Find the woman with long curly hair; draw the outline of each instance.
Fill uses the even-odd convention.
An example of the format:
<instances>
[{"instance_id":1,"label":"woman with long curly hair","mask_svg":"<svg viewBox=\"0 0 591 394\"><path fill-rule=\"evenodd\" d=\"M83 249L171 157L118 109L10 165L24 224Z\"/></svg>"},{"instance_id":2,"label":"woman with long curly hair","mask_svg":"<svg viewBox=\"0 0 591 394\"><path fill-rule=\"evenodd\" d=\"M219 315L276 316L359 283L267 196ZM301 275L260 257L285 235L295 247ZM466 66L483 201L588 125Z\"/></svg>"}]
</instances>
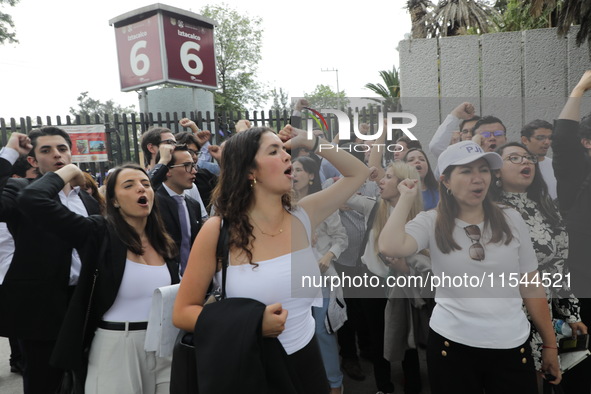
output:
<instances>
[{"instance_id":1,"label":"woman with long curly hair","mask_svg":"<svg viewBox=\"0 0 591 394\"><path fill-rule=\"evenodd\" d=\"M192 331L205 316L204 299L210 283L215 275L217 283L221 282L221 268L216 262L216 249L222 221L229 223L229 262L225 291L229 301L236 297L256 300L265 305L260 324L262 337L277 337L286 354L286 361L297 393L325 393L329 390L326 376L314 336L315 324L311 311L313 305L320 305L319 289L306 288L298 284L299 275L320 275L312 247L312 231L356 191L368 176L368 168L343 150L323 149L317 153L334 164L344 177L329 188L308 196L293 204L290 197L292 185L292 163L286 150L304 146L314 152L319 147L328 147L329 143L316 137L307 140L305 131L297 130L288 125L277 135L269 128L255 127L235 135L226 142L222 157L221 174L212 199L216 215L208 220L195 240L174 308L173 321L177 327Z\"/></svg>"}]
</instances>

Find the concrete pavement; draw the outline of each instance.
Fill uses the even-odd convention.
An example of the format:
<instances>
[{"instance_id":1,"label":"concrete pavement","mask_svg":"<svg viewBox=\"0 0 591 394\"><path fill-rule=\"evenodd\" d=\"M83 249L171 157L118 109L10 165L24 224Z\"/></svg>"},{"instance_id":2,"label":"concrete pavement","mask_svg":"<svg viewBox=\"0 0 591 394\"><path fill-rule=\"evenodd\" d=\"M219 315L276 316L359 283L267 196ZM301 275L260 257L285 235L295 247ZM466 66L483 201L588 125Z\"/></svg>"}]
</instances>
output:
<instances>
[{"instance_id":1,"label":"concrete pavement","mask_svg":"<svg viewBox=\"0 0 591 394\"><path fill-rule=\"evenodd\" d=\"M0 394L23 394L22 383L22 379L20 375L10 372L9 360L10 352L9 342L7 338L0 337ZM375 383L373 377L371 363L363 359L360 359L362 368L367 376L365 380L360 382L352 380L345 375L344 385L346 394L376 394ZM402 383L403 377L402 370L400 365L392 365L393 374L392 377L396 387L395 393L404 393ZM430 394L426 374L426 367L424 351L419 351L423 380L423 394Z\"/></svg>"},{"instance_id":2,"label":"concrete pavement","mask_svg":"<svg viewBox=\"0 0 591 394\"><path fill-rule=\"evenodd\" d=\"M10 348L8 339L0 336L0 394L23 394L22 379L19 374L11 373L9 364Z\"/></svg>"}]
</instances>

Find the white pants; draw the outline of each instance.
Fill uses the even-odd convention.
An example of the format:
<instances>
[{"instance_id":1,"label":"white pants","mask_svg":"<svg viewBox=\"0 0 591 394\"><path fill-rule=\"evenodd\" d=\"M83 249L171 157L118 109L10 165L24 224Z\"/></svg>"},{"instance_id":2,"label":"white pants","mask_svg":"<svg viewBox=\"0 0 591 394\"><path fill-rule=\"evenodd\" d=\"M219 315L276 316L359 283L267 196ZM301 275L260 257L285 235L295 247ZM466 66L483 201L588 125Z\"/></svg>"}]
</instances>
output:
<instances>
[{"instance_id":1,"label":"white pants","mask_svg":"<svg viewBox=\"0 0 591 394\"><path fill-rule=\"evenodd\" d=\"M146 330L124 331L106 330L98 327L90 349L88 371L85 386L85 394L168 394L170 385L171 363L171 357L166 358L156 357L154 352L145 352L144 347Z\"/></svg>"}]
</instances>

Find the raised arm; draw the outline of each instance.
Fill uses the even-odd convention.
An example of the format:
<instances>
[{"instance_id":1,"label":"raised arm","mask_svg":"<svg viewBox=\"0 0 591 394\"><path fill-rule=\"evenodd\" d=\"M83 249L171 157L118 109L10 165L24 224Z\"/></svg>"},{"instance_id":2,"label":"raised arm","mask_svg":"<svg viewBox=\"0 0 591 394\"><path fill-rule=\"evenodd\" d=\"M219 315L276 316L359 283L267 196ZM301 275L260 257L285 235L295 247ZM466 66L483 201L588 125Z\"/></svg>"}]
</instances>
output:
<instances>
[{"instance_id":1,"label":"raised arm","mask_svg":"<svg viewBox=\"0 0 591 394\"><path fill-rule=\"evenodd\" d=\"M19 133L12 133L5 147L0 150L0 217L1 221L5 221L12 215L16 213L16 196L19 190L5 190L5 187L13 172L13 165L21 154L28 154L32 147L30 140L26 135Z\"/></svg>"},{"instance_id":2,"label":"raised arm","mask_svg":"<svg viewBox=\"0 0 591 394\"><path fill-rule=\"evenodd\" d=\"M166 176L169 171L168 165L171 161L173 152L175 148L173 145L167 144L160 144L159 148L158 161L157 165L150 171L149 175L152 186L154 190L158 189L166 179Z\"/></svg>"},{"instance_id":3,"label":"raised arm","mask_svg":"<svg viewBox=\"0 0 591 394\"><path fill-rule=\"evenodd\" d=\"M553 153L553 166L557 182L558 201L562 212L565 213L573 204L581 184L590 171L588 157L579 137L580 107L584 93L591 88L591 70L585 72L580 80L571 93L557 120L555 120L552 145Z\"/></svg>"},{"instance_id":4,"label":"raised arm","mask_svg":"<svg viewBox=\"0 0 591 394\"><path fill-rule=\"evenodd\" d=\"M70 164L54 172L49 172L25 188L18 198L18 206L23 213L47 231L58 234L77 248L82 246L88 237L93 235L96 228L97 220L103 220L97 216L98 219L79 215L71 211L55 198L68 182L73 186L80 186L85 184L85 179L82 171L75 164Z\"/></svg>"},{"instance_id":5,"label":"raised arm","mask_svg":"<svg viewBox=\"0 0 591 394\"><path fill-rule=\"evenodd\" d=\"M290 124L294 127L300 129L302 128L302 115L301 111L306 107L309 106L309 102L305 99L299 99L296 103L292 112L290 119Z\"/></svg>"},{"instance_id":6,"label":"raised arm","mask_svg":"<svg viewBox=\"0 0 591 394\"><path fill-rule=\"evenodd\" d=\"M563 108L559 116L559 119L564 119L573 120L578 122L581 120L580 111L581 99L586 91L591 90L591 70L587 70L583 75L580 80L577 84L573 89L568 99L566 104Z\"/></svg>"},{"instance_id":7,"label":"raised arm","mask_svg":"<svg viewBox=\"0 0 591 394\"><path fill-rule=\"evenodd\" d=\"M387 119L388 118L384 117L383 124L383 131L381 135L372 146L369 157L368 164L370 168L375 168L378 173L374 174L375 179L380 180L385 176L385 171L383 167L382 160L384 153L385 149L386 149L385 145L387 133L386 132L387 123ZM367 125L367 131L369 131L369 125ZM361 130L361 124L360 127Z\"/></svg>"},{"instance_id":8,"label":"raised arm","mask_svg":"<svg viewBox=\"0 0 591 394\"><path fill-rule=\"evenodd\" d=\"M429 144L429 151L437 158L449 146L452 136L453 131L458 130L459 126L461 120L467 120L472 118L475 112L474 107L470 102L463 102L454 109L445 119L433 136Z\"/></svg>"},{"instance_id":9,"label":"raised arm","mask_svg":"<svg viewBox=\"0 0 591 394\"><path fill-rule=\"evenodd\" d=\"M342 175L343 177L330 187L319 192L310 195L301 200L299 204L307 213L311 220L312 228L314 228L347 201L347 199L355 193L364 182L368 176L369 170L364 164L346 151L338 149L322 138L316 136L311 140L306 139L306 131L296 129L288 125L280 132L279 136L285 143L287 149L299 146L304 146L311 150L319 148L317 154L332 163Z\"/></svg>"},{"instance_id":10,"label":"raised arm","mask_svg":"<svg viewBox=\"0 0 591 394\"><path fill-rule=\"evenodd\" d=\"M387 256L396 258L407 257L417 252L418 246L416 240L405 231L405 225L416 196L419 193L418 180L406 179L398 184L398 189L400 193L399 199L380 234L378 241L379 252Z\"/></svg>"}]
</instances>

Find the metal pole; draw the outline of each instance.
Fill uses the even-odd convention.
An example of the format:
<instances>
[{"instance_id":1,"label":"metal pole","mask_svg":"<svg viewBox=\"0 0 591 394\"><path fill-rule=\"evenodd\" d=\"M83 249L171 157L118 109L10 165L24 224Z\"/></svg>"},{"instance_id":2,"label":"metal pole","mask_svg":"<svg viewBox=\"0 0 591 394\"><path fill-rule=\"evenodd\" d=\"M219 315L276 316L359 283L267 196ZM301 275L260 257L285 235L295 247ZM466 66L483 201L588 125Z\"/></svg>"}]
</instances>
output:
<instances>
[{"instance_id":1,"label":"metal pole","mask_svg":"<svg viewBox=\"0 0 591 394\"><path fill-rule=\"evenodd\" d=\"M337 96L337 101L338 109L341 109L340 92L338 76L338 69L332 68L334 69L321 69L322 72L335 72L336 74L336 78Z\"/></svg>"}]
</instances>

